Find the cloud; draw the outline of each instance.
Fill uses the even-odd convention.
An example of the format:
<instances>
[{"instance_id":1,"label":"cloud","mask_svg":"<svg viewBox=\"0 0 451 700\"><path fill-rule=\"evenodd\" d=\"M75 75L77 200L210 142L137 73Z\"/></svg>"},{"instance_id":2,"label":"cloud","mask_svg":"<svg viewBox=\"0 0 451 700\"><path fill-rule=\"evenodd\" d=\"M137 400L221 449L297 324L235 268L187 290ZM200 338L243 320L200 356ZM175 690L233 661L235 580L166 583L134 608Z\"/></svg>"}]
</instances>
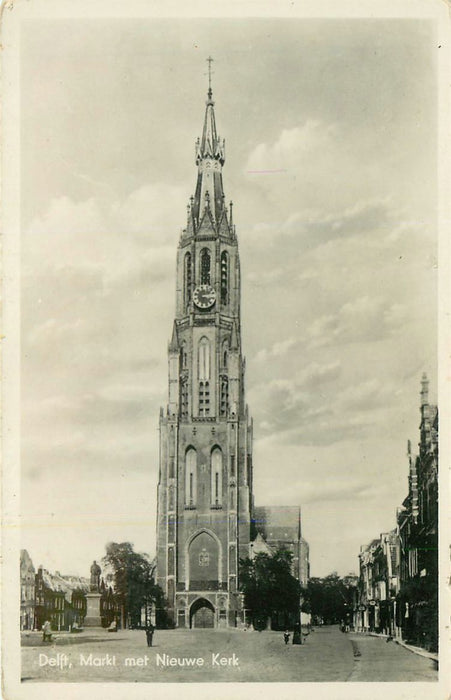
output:
<instances>
[{"instance_id":1,"label":"cloud","mask_svg":"<svg viewBox=\"0 0 451 700\"><path fill-rule=\"evenodd\" d=\"M297 385L306 389L318 389L318 386L325 383L329 383L339 378L342 370L341 361L339 360L335 360L326 364L321 364L314 362L298 372L295 380Z\"/></svg>"},{"instance_id":2,"label":"cloud","mask_svg":"<svg viewBox=\"0 0 451 700\"><path fill-rule=\"evenodd\" d=\"M166 347L171 330L171 317L173 313L175 258L177 232L172 205L174 197L181 198L178 189L160 184L141 188L121 201L110 203L94 199L78 202L65 197L51 201L47 213L34 220L22 237L22 390L23 470L31 479L40 481L43 469L52 474L69 469L98 475L103 468L114 474L126 468L129 472L149 469L149 458L156 457L158 449L156 430L159 403L164 402L166 383Z\"/></svg>"},{"instance_id":3,"label":"cloud","mask_svg":"<svg viewBox=\"0 0 451 700\"><path fill-rule=\"evenodd\" d=\"M48 282L47 287L51 287L49 275L53 276L53 284L77 289L75 276L85 277L84 283L96 280L98 289L106 290L120 280L125 285L144 277L148 284L168 280L173 272L178 231L180 227L168 202L177 195L181 197L180 191L170 187L160 186L142 188L120 203L108 203L97 200L75 202L66 197L53 200L45 214L33 220L24 234L22 248L23 262L22 269L24 276L34 282L44 275ZM147 212L144 216L144 199L148 202ZM162 201L162 206L156 207L157 200ZM135 195L140 206L134 200Z\"/></svg>"},{"instance_id":4,"label":"cloud","mask_svg":"<svg viewBox=\"0 0 451 700\"><path fill-rule=\"evenodd\" d=\"M364 381L349 381L349 367L344 373L341 360L323 364L313 362L292 376L261 383L249 392L250 405L256 408L256 437L261 445L267 441L278 441L282 445L304 446L311 445L330 445L358 437L362 439L372 433L375 425L381 422L380 410L384 411L387 422L391 420L396 402L393 385L386 380L365 377Z\"/></svg>"},{"instance_id":5,"label":"cloud","mask_svg":"<svg viewBox=\"0 0 451 700\"><path fill-rule=\"evenodd\" d=\"M263 362L269 359L280 358L294 348L298 347L299 341L294 338L289 338L282 341L275 343L272 347L267 350L263 348L263 349L258 352L253 359L254 362Z\"/></svg>"},{"instance_id":6,"label":"cloud","mask_svg":"<svg viewBox=\"0 0 451 700\"><path fill-rule=\"evenodd\" d=\"M318 489L318 483L313 474L297 482L290 479L290 484L284 487L282 486L277 496L280 503L288 504L297 502L298 494L302 492L302 507L306 506L310 504L333 502L339 501L345 502L351 499L357 499L364 496L368 487L364 478L360 477L349 477L346 479L339 478L340 470L336 467L336 472L337 476L333 476L334 469L332 465L330 471L330 475L326 482L323 483L321 489ZM270 484L268 483L268 492L270 492Z\"/></svg>"},{"instance_id":7,"label":"cloud","mask_svg":"<svg viewBox=\"0 0 451 700\"><path fill-rule=\"evenodd\" d=\"M274 83L274 74L260 83L279 115L260 109L259 118L245 124L237 111L229 125L230 139L237 125L238 158L227 163L224 185L233 187L243 275L243 328L248 356L248 400L255 417L255 487L272 496L312 505L313 559L319 559L336 533L352 527L351 502L363 501L365 509L376 512L380 504L380 473L392 484L399 471L392 448L408 425L417 425L417 406L411 423L407 410L426 356L433 354L433 222L423 215L431 171L415 154L428 148L425 139L416 138L420 101L399 100L399 89L368 48L371 42L361 42L368 54L361 75L357 63L334 62L334 81L329 81L330 54L304 49L318 83L309 79L298 92ZM36 217L23 236L23 317L24 467L52 487L56 475L88 483L86 507L94 510L111 485L111 476L132 505L156 488L158 455L158 406L166 400L167 380L166 349L172 323L176 245L189 190L171 184L185 178L179 150L171 147L181 139L164 119L174 106L164 90L156 102L164 121L163 128L144 99L140 101L140 122L152 134L165 132L165 143L154 139L146 156L141 129L131 129L125 112L119 140L114 118L108 125L109 139L98 144L78 142L83 155L76 154L72 139L62 139L47 162L48 179L39 199L28 201L28 212L51 196L47 211ZM258 112L262 103L254 93L244 108ZM296 101L273 100L275 90L283 90ZM410 80L424 102L424 80ZM299 37L290 55L294 66L298 61ZM347 86L337 101L336 78ZM59 113L50 107L41 126ZM372 451L371 470L361 447ZM341 525L332 527L329 507ZM57 165L64 154L67 174ZM34 165L28 169L32 193ZM369 60L381 80L375 83ZM284 480L276 479L284 463ZM371 483L370 501L364 483Z\"/></svg>"},{"instance_id":8,"label":"cloud","mask_svg":"<svg viewBox=\"0 0 451 700\"><path fill-rule=\"evenodd\" d=\"M292 174L297 172L308 154L317 153L325 143L332 140L336 134L336 127L331 124L327 125L320 121L309 119L304 123L289 129L283 129L275 141L271 143L259 143L250 153L244 170L251 175L282 174L287 173Z\"/></svg>"},{"instance_id":9,"label":"cloud","mask_svg":"<svg viewBox=\"0 0 451 700\"><path fill-rule=\"evenodd\" d=\"M344 389L341 394L341 404L346 411L352 410L365 411L373 410L372 409L389 405L393 392L393 388L383 384L378 378L373 378L355 386L350 386Z\"/></svg>"},{"instance_id":10,"label":"cloud","mask_svg":"<svg viewBox=\"0 0 451 700\"><path fill-rule=\"evenodd\" d=\"M298 410L302 407L298 404L297 411L293 411L293 415L289 416L287 411L283 413L284 420L274 420L265 432L261 431L261 435L276 436L286 445L297 446L330 446L354 439L364 439L372 426L370 417L366 417L361 414L347 415L339 415L338 409L333 409L325 407L314 410L309 410L303 405L304 410Z\"/></svg>"},{"instance_id":11,"label":"cloud","mask_svg":"<svg viewBox=\"0 0 451 700\"><path fill-rule=\"evenodd\" d=\"M385 158L362 159L360 148L344 124L320 119L307 119L291 128L284 128L273 141L259 143L249 154L245 168L248 183L261 205L253 209L266 214L255 221L256 233L266 232L261 223L266 221L266 231L277 237L281 234L311 235L310 244L343 235L351 235L357 231L360 224L371 228L384 217L388 202L393 201L393 190L390 186L391 178L381 178ZM276 213L286 212L286 218L282 221L266 215L271 208Z\"/></svg>"},{"instance_id":12,"label":"cloud","mask_svg":"<svg viewBox=\"0 0 451 700\"><path fill-rule=\"evenodd\" d=\"M335 343L345 343L361 341L372 342L382 340L388 335L401 332L403 326L408 316L407 308L398 303L391 303L382 297L370 297L366 295L352 301L347 302L341 307L336 315L324 315L314 320L307 329L306 333L313 347L318 347Z\"/></svg>"},{"instance_id":13,"label":"cloud","mask_svg":"<svg viewBox=\"0 0 451 700\"><path fill-rule=\"evenodd\" d=\"M400 251L400 258L409 254L409 248L413 245L427 250L430 245L431 237L428 227L424 227L420 222L407 221L401 211L396 208L389 198L360 201L350 207L330 213L322 210L315 211L298 208L301 203L297 200L291 204L297 209L288 215L285 220L271 223L265 222L252 225L244 245L252 247L260 265L261 259L259 254L269 248L271 253L265 278L268 282L278 279L290 269L297 269L296 278L305 276L306 256L315 251L320 255L336 242L340 245L359 250L362 256L366 246L380 257L396 250ZM251 271L247 276L252 282L262 278Z\"/></svg>"},{"instance_id":14,"label":"cloud","mask_svg":"<svg viewBox=\"0 0 451 700\"><path fill-rule=\"evenodd\" d=\"M168 237L173 238L184 222L180 217L183 208L174 210L173 201L183 202L188 199L185 188L167 183L157 181L143 184L122 198L101 197L97 192L97 196L83 200L76 200L66 196L61 196L50 201L45 212L34 218L25 231L25 236L52 236L55 241L76 235L81 238L82 248L86 252L85 235L91 236L91 246L100 252L102 247L99 236L109 236L119 234L128 240L132 235L137 243L143 236L146 245L150 242L159 245L168 243ZM76 239L71 242L77 246Z\"/></svg>"}]
</instances>

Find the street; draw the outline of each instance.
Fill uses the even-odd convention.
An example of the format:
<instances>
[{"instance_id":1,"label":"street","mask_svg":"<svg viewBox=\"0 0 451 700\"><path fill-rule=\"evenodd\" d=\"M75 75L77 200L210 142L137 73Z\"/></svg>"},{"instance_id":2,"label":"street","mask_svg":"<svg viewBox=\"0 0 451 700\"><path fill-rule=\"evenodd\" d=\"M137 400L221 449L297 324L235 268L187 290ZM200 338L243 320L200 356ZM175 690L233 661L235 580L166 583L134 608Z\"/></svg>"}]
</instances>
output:
<instances>
[{"instance_id":1,"label":"street","mask_svg":"<svg viewBox=\"0 0 451 700\"><path fill-rule=\"evenodd\" d=\"M125 630L112 634L102 630L87 630L79 634L55 633L52 643L43 645L41 633L29 633L22 638L22 681L72 682L297 682L436 681L438 675L433 662L384 639L352 633L342 634L336 626L316 628L311 632L303 645L284 645L282 632L192 630L156 631L153 647L148 648L144 631Z\"/></svg>"}]
</instances>

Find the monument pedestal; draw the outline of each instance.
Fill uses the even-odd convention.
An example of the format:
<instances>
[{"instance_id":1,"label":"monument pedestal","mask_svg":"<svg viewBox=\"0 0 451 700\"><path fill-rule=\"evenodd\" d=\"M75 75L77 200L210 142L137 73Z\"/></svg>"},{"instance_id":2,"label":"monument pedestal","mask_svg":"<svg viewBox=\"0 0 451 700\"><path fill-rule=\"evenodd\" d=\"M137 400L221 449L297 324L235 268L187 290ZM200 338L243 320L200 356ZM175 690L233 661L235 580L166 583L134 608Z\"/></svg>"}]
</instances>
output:
<instances>
[{"instance_id":1,"label":"monument pedestal","mask_svg":"<svg viewBox=\"0 0 451 700\"><path fill-rule=\"evenodd\" d=\"M87 606L87 610L86 615L84 621L84 627L101 627L100 602L101 594L97 592L86 593Z\"/></svg>"}]
</instances>

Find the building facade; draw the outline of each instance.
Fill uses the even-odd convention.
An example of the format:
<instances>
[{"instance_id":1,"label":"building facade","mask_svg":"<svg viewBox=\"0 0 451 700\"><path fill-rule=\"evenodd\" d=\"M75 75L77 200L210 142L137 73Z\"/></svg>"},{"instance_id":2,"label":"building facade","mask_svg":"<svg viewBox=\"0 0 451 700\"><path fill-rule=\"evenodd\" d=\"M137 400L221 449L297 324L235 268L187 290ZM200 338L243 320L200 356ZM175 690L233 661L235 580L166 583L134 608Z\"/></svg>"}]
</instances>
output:
<instances>
[{"instance_id":1,"label":"building facade","mask_svg":"<svg viewBox=\"0 0 451 700\"><path fill-rule=\"evenodd\" d=\"M30 556L26 550L22 549L20 553L20 586L21 590L20 609L20 630L32 630L34 626L35 594L35 569Z\"/></svg>"},{"instance_id":2,"label":"building facade","mask_svg":"<svg viewBox=\"0 0 451 700\"><path fill-rule=\"evenodd\" d=\"M89 581L83 577L73 576L63 576L58 572L52 573L40 566L35 577L35 597L34 628L40 630L47 619L51 624L52 631L71 630L74 623L80 628L83 624L86 613L86 594L89 590Z\"/></svg>"},{"instance_id":3,"label":"building facade","mask_svg":"<svg viewBox=\"0 0 451 700\"><path fill-rule=\"evenodd\" d=\"M424 647L432 651L437 651L438 647L438 407L429 403L429 381L424 373L421 384L420 419L420 438L417 455L413 454L409 441L408 446L409 472L409 486L407 496L398 512L397 518L400 544L400 590L398 596L398 623L405 641Z\"/></svg>"},{"instance_id":4,"label":"building facade","mask_svg":"<svg viewBox=\"0 0 451 700\"><path fill-rule=\"evenodd\" d=\"M408 477L408 493L396 515L397 527L362 547L359 555L360 573L357 604L355 614L356 628L363 631L372 630L389 634L400 638L407 643L423 647L432 652L438 651L438 408L429 403L429 381L424 373L421 381L420 422L420 438L417 455L413 453L410 440L408 441L407 452L409 468Z\"/></svg>"},{"instance_id":5,"label":"building facade","mask_svg":"<svg viewBox=\"0 0 451 700\"><path fill-rule=\"evenodd\" d=\"M227 208L221 172L225 161L224 144L217 132L211 87L208 92L202 136L196 143L197 183L188 207L187 224L181 235L177 253L176 278L176 308L172 336L168 349L168 404L160 413L160 454L157 527L157 581L167 596L169 618L179 627L235 626L239 622L241 608L238 577L239 557L248 557L252 506L252 424L245 401L245 362L242 354L240 306L240 266L237 237L232 218L232 202Z\"/></svg>"},{"instance_id":6,"label":"building facade","mask_svg":"<svg viewBox=\"0 0 451 700\"><path fill-rule=\"evenodd\" d=\"M374 631L393 635L397 635L397 603L396 599L399 589L399 538L396 528L388 533L382 533L379 538L372 540L367 546L362 546L359 556L360 574L357 586L357 598L354 613L354 624L356 629L362 631Z\"/></svg>"}]
</instances>

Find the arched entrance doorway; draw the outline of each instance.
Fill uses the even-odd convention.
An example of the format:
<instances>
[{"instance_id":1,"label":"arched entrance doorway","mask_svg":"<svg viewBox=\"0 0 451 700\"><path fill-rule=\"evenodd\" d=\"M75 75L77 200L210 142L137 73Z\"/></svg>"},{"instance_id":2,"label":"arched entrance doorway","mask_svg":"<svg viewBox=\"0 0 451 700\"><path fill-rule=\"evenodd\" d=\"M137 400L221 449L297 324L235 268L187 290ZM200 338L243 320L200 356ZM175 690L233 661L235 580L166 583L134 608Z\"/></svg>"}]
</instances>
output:
<instances>
[{"instance_id":1,"label":"arched entrance doorway","mask_svg":"<svg viewBox=\"0 0 451 700\"><path fill-rule=\"evenodd\" d=\"M195 601L192 605L190 611L190 628L200 629L204 628L214 628L215 618L215 613L214 608L211 602L204 598L202 598Z\"/></svg>"}]
</instances>

